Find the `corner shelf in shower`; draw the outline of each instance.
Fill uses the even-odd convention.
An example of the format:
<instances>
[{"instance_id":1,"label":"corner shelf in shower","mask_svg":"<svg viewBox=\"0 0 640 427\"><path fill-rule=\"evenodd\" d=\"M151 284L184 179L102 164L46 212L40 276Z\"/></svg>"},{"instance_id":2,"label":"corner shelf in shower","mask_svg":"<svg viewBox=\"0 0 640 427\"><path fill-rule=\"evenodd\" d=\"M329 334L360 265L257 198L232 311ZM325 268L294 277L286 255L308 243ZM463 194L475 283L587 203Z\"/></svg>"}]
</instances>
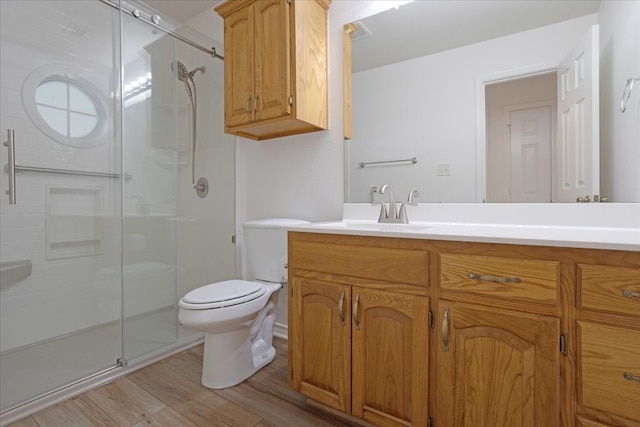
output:
<instances>
[{"instance_id":1,"label":"corner shelf in shower","mask_svg":"<svg viewBox=\"0 0 640 427\"><path fill-rule=\"evenodd\" d=\"M14 261L0 262L0 273L2 288L6 288L23 280L30 276L32 272L32 264L31 260L18 260Z\"/></svg>"}]
</instances>

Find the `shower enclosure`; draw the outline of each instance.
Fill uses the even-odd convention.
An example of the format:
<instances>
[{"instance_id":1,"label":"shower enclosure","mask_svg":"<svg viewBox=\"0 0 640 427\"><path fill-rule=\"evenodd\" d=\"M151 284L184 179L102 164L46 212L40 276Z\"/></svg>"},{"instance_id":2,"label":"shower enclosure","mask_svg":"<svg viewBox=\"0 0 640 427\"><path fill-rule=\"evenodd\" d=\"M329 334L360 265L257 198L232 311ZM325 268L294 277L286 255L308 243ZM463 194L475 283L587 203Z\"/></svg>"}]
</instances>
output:
<instances>
[{"instance_id":1,"label":"shower enclosure","mask_svg":"<svg viewBox=\"0 0 640 427\"><path fill-rule=\"evenodd\" d=\"M223 62L184 39L209 47L218 45L207 37L158 14L141 2L108 1L4 0L0 1L0 83L1 91L0 130L1 152L0 246L0 415L14 412L44 396L62 396L71 384L146 360L199 339L198 335L177 325L177 300L188 291L203 284L236 277L235 246L232 242L235 227L234 140L223 133ZM200 199L192 187L197 176L208 180L208 195ZM184 89L196 81L198 99ZM15 162L15 180L8 166ZM172 64L183 64L184 72Z\"/></svg>"}]
</instances>

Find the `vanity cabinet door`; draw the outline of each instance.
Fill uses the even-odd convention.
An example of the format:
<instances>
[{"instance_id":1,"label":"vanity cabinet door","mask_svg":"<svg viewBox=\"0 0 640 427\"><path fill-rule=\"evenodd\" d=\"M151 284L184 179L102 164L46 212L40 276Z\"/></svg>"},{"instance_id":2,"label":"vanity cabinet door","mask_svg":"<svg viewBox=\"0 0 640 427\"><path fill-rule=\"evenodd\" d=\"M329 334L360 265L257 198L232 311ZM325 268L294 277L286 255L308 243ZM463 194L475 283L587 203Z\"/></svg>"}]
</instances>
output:
<instances>
[{"instance_id":1,"label":"vanity cabinet door","mask_svg":"<svg viewBox=\"0 0 640 427\"><path fill-rule=\"evenodd\" d=\"M352 291L352 394L352 414L376 425L393 426L426 426L428 414L428 364L429 335L428 320L429 298L379 290L354 287Z\"/></svg>"},{"instance_id":2,"label":"vanity cabinet door","mask_svg":"<svg viewBox=\"0 0 640 427\"><path fill-rule=\"evenodd\" d=\"M465 426L484 427L519 426L543 427L558 426L560 417L559 396L559 319L549 317L441 300L438 305L437 346L437 404L436 425L451 427Z\"/></svg>"},{"instance_id":3,"label":"vanity cabinet door","mask_svg":"<svg viewBox=\"0 0 640 427\"><path fill-rule=\"evenodd\" d=\"M289 333L290 387L319 402L348 413L351 409L351 290L349 285L305 278L294 277L290 285L292 289L292 297L289 312Z\"/></svg>"}]
</instances>

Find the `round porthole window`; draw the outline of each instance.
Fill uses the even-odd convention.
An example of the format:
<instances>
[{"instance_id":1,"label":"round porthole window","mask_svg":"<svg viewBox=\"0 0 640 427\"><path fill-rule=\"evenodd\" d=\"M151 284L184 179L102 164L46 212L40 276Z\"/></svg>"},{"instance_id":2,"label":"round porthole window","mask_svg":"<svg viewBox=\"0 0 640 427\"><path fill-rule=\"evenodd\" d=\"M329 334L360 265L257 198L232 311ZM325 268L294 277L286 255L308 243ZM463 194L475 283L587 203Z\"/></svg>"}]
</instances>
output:
<instances>
[{"instance_id":1,"label":"round porthole window","mask_svg":"<svg viewBox=\"0 0 640 427\"><path fill-rule=\"evenodd\" d=\"M39 129L53 139L63 144L75 147L90 147L99 145L107 141L107 132L108 124L107 105L101 92L91 83L79 75L78 71L64 65L50 65L36 70L27 78L23 87L23 103L30 118Z\"/></svg>"}]
</instances>

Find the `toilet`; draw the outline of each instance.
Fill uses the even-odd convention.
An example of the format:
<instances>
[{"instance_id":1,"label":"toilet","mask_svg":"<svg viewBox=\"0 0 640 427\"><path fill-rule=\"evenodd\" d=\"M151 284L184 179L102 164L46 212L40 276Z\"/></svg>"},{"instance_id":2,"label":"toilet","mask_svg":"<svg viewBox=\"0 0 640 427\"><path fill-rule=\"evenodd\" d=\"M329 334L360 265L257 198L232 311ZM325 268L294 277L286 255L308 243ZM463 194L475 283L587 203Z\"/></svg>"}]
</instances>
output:
<instances>
[{"instance_id":1,"label":"toilet","mask_svg":"<svg viewBox=\"0 0 640 427\"><path fill-rule=\"evenodd\" d=\"M179 321L181 325L205 332L202 384L208 388L221 389L241 383L274 359L276 352L272 345L273 331L278 312L277 304L278 292L286 281L287 232L283 227L305 223L306 221L290 219L266 219L245 222L243 226L246 251L246 261L255 281L239 280L230 280L209 284L190 291L179 302Z\"/></svg>"}]
</instances>

